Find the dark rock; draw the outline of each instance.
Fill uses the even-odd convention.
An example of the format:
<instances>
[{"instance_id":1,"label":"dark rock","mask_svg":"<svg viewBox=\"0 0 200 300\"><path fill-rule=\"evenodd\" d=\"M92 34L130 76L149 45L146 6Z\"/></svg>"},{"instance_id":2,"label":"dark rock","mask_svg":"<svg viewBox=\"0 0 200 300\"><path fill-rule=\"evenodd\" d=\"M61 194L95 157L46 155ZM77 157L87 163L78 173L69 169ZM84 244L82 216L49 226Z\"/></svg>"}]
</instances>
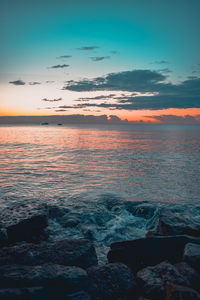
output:
<instances>
[{"instance_id":1,"label":"dark rock","mask_svg":"<svg viewBox=\"0 0 200 300\"><path fill-rule=\"evenodd\" d=\"M17 288L37 286L49 286L52 288L53 286L57 287L60 286L66 292L73 292L79 290L83 290L88 288L88 277L86 271L80 268L76 267L63 266L59 265L51 264L45 264L41 266L28 266L12 265L8 265L0 267L0 288Z\"/></svg>"},{"instance_id":2,"label":"dark rock","mask_svg":"<svg viewBox=\"0 0 200 300\"><path fill-rule=\"evenodd\" d=\"M199 222L195 222L190 216L181 212L174 212L170 210L164 209L160 212L159 218L158 219L154 219L152 224L149 227L149 229L155 228L155 233L161 235L167 236L171 235L182 235L186 234L187 235L199 237L200 235L200 224Z\"/></svg>"},{"instance_id":3,"label":"dark rock","mask_svg":"<svg viewBox=\"0 0 200 300\"><path fill-rule=\"evenodd\" d=\"M14 288L0 289L0 300L28 300L26 299L33 300L54 300L48 296L48 292L42 287L35 287L33 288Z\"/></svg>"},{"instance_id":4,"label":"dark rock","mask_svg":"<svg viewBox=\"0 0 200 300\"><path fill-rule=\"evenodd\" d=\"M36 265L47 263L52 263L70 266L78 266L83 268L87 268L94 265L97 265L97 258L96 254L95 249L92 243L87 240L81 239L65 239L67 240L56 241L51 243L45 242L39 244L35 244L25 243L20 245L16 245L12 247L5 247L0 249L0 265L11 264Z\"/></svg>"},{"instance_id":5,"label":"dark rock","mask_svg":"<svg viewBox=\"0 0 200 300\"><path fill-rule=\"evenodd\" d=\"M194 290L190 288L182 286L177 285L173 285L171 284L167 286L167 293L166 300L200 300L200 294L198 293Z\"/></svg>"},{"instance_id":6,"label":"dark rock","mask_svg":"<svg viewBox=\"0 0 200 300\"><path fill-rule=\"evenodd\" d=\"M133 293L136 289L136 283L134 279L133 275L130 269L126 265L119 263L110 264L94 267L92 267L87 270L89 279L89 290L93 299L98 300L118 299L118 298L127 296Z\"/></svg>"},{"instance_id":7,"label":"dark rock","mask_svg":"<svg viewBox=\"0 0 200 300\"><path fill-rule=\"evenodd\" d=\"M70 294L69 294L63 299L66 300L91 300L91 298L89 294L85 291L83 290L84 291L80 291Z\"/></svg>"},{"instance_id":8,"label":"dark rock","mask_svg":"<svg viewBox=\"0 0 200 300\"><path fill-rule=\"evenodd\" d=\"M183 256L183 260L190 264L192 266L200 273L200 245L198 245L193 243L189 243L185 245Z\"/></svg>"},{"instance_id":9,"label":"dark rock","mask_svg":"<svg viewBox=\"0 0 200 300\"><path fill-rule=\"evenodd\" d=\"M188 264L184 262L180 262L182 263L177 263L175 266L182 275L190 284L194 289L200 289L200 276L196 271L195 269L194 269Z\"/></svg>"},{"instance_id":10,"label":"dark rock","mask_svg":"<svg viewBox=\"0 0 200 300\"><path fill-rule=\"evenodd\" d=\"M108 254L108 260L110 263L115 262L121 262L127 265L133 269L131 270L137 271L147 266L155 265L163 261L168 260L169 262L176 263L182 261L182 256L184 247L188 243L196 243L200 244L200 238L192 237L184 235L186 236L173 236L165 237L155 236L133 240L128 241L116 242L111 244L111 248Z\"/></svg>"},{"instance_id":11,"label":"dark rock","mask_svg":"<svg viewBox=\"0 0 200 300\"><path fill-rule=\"evenodd\" d=\"M4 246L8 244L8 236L7 231L4 227L0 227L0 247Z\"/></svg>"},{"instance_id":12,"label":"dark rock","mask_svg":"<svg viewBox=\"0 0 200 300\"><path fill-rule=\"evenodd\" d=\"M31 203L30 204L24 203L19 203L3 209L0 213L0 220L2 227L6 229L7 234L8 238L8 242L11 243L22 241L34 242L38 240L41 236L45 236L44 229L48 224L48 210L46 205L38 205Z\"/></svg>"},{"instance_id":13,"label":"dark rock","mask_svg":"<svg viewBox=\"0 0 200 300\"><path fill-rule=\"evenodd\" d=\"M139 286L143 295L144 296L150 299L165 299L166 293L166 286L168 283L172 283L180 285L189 286L190 284L181 274L176 267L166 262L163 262L153 267L148 267L141 270L137 273L136 278Z\"/></svg>"}]
</instances>

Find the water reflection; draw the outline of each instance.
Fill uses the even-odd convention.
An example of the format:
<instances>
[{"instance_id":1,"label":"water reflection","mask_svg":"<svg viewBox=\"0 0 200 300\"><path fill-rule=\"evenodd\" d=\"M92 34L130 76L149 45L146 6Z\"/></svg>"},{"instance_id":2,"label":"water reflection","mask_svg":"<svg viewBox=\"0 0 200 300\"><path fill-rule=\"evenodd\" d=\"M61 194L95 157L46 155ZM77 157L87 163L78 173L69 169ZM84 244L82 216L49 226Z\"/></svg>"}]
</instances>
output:
<instances>
[{"instance_id":1,"label":"water reflection","mask_svg":"<svg viewBox=\"0 0 200 300\"><path fill-rule=\"evenodd\" d=\"M14 195L21 196L34 194L39 197L42 192L53 197L68 197L73 194L89 194L91 199L96 199L102 192L111 192L126 198L141 200L170 201L176 202L193 201L198 201L200 192L200 170L199 166L200 160L200 143L199 126L122 126L113 126L109 128L102 125L94 128L87 126L60 126L51 126L47 127L39 126L0 126L0 180L2 197Z\"/></svg>"}]
</instances>

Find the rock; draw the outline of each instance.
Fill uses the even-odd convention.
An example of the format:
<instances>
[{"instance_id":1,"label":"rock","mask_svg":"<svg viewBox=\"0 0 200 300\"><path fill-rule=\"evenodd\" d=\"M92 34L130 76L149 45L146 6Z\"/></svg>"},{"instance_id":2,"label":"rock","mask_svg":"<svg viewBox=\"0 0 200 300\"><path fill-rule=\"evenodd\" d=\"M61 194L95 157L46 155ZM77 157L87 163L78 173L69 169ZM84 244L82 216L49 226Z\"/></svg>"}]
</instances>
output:
<instances>
[{"instance_id":1,"label":"rock","mask_svg":"<svg viewBox=\"0 0 200 300\"><path fill-rule=\"evenodd\" d=\"M66 300L91 300L91 298L89 294L85 291L79 291L71 294L65 295L67 296L63 299Z\"/></svg>"},{"instance_id":2,"label":"rock","mask_svg":"<svg viewBox=\"0 0 200 300\"><path fill-rule=\"evenodd\" d=\"M64 266L53 264L45 264L41 266L28 266L12 265L8 265L0 267L0 288L19 288L37 286L48 286L52 288L54 285L57 289L58 286L62 288L62 290L68 293L76 291L83 290L88 288L88 277L86 271L78 267L74 267Z\"/></svg>"},{"instance_id":3,"label":"rock","mask_svg":"<svg viewBox=\"0 0 200 300\"><path fill-rule=\"evenodd\" d=\"M87 269L89 280L89 289L92 299L98 300L117 299L123 296L124 297L129 295L136 290L136 283L132 273L130 269L126 265L119 263L110 264L94 267Z\"/></svg>"},{"instance_id":4,"label":"rock","mask_svg":"<svg viewBox=\"0 0 200 300\"><path fill-rule=\"evenodd\" d=\"M48 294L47 290L46 290L42 287L36 287L32 288L14 288L0 289L0 300L28 300L26 299L33 300L53 300Z\"/></svg>"},{"instance_id":5,"label":"rock","mask_svg":"<svg viewBox=\"0 0 200 300\"><path fill-rule=\"evenodd\" d=\"M173 285L171 284L167 286L167 293L166 300L200 300L200 294L198 293L194 290L190 288L182 286L177 285Z\"/></svg>"},{"instance_id":6,"label":"rock","mask_svg":"<svg viewBox=\"0 0 200 300\"><path fill-rule=\"evenodd\" d=\"M0 247L4 246L8 244L8 236L7 231L4 227L0 227Z\"/></svg>"},{"instance_id":7,"label":"rock","mask_svg":"<svg viewBox=\"0 0 200 300\"><path fill-rule=\"evenodd\" d=\"M172 283L180 285L189 286L190 284L181 274L176 267L166 262L163 262L153 267L147 267L139 271L136 276L137 282L140 288L142 295L150 299L165 299L166 293L166 286L168 283Z\"/></svg>"},{"instance_id":8,"label":"rock","mask_svg":"<svg viewBox=\"0 0 200 300\"><path fill-rule=\"evenodd\" d=\"M128 241L116 242L111 244L111 248L108 254L108 260L110 263L117 262L121 262L131 267L133 271L137 271L147 266L150 266L158 264L163 261L168 260L169 262L176 263L182 261L182 256L183 250L186 244L190 242L200 244L200 238L192 237L184 235L186 236L173 236L165 237L155 236L133 240Z\"/></svg>"},{"instance_id":9,"label":"rock","mask_svg":"<svg viewBox=\"0 0 200 300\"><path fill-rule=\"evenodd\" d=\"M200 223L195 221L188 215L184 214L181 212L174 212L170 210L164 209L160 212L159 218L155 220L154 218L153 223L150 227L149 225L149 229L155 228L155 233L161 235L165 236L174 235L184 235L184 234L192 236L200 237Z\"/></svg>"},{"instance_id":10,"label":"rock","mask_svg":"<svg viewBox=\"0 0 200 300\"><path fill-rule=\"evenodd\" d=\"M191 287L198 290L199 288L200 290L200 276L196 271L195 269L194 269L188 264L184 262L180 262L182 263L177 263L175 266L185 279L190 283Z\"/></svg>"},{"instance_id":11,"label":"rock","mask_svg":"<svg viewBox=\"0 0 200 300\"><path fill-rule=\"evenodd\" d=\"M38 205L31 203L30 204L26 203L19 203L3 209L0 213L0 220L2 227L6 229L8 240L9 243L13 243L21 241L26 241L30 242L37 241L42 236L46 237L44 229L48 224L48 210L46 205Z\"/></svg>"},{"instance_id":12,"label":"rock","mask_svg":"<svg viewBox=\"0 0 200 300\"><path fill-rule=\"evenodd\" d=\"M96 254L95 249L92 243L87 240L81 239L68 239L52 242L45 242L38 244L25 243L11 247L5 247L0 249L0 265L11 264L34 265L39 265L47 263L53 263L62 265L73 266L78 266L83 268L87 268L94 265L97 265L97 258Z\"/></svg>"},{"instance_id":13,"label":"rock","mask_svg":"<svg viewBox=\"0 0 200 300\"><path fill-rule=\"evenodd\" d=\"M193 267L200 273L200 245L198 245L193 243L189 243L185 245L183 256L183 260L188 263Z\"/></svg>"}]
</instances>

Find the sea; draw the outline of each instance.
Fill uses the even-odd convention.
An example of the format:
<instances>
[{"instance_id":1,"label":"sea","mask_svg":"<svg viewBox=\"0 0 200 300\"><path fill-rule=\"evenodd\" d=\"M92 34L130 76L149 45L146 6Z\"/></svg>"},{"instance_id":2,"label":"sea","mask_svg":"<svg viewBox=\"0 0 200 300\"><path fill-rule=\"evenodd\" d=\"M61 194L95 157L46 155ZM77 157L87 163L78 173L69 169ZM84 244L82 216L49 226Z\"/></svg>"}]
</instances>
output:
<instances>
[{"instance_id":1,"label":"sea","mask_svg":"<svg viewBox=\"0 0 200 300\"><path fill-rule=\"evenodd\" d=\"M139 125L127 124L113 125L79 124L77 125L24 125L0 125L0 208L22 202L45 204L58 207L61 212L65 212L66 220L71 220L74 225L64 226L57 219L52 217L49 221L50 240L69 238L87 238L93 240L100 261L104 262L110 243L117 241L144 237L163 208L178 212L186 216L194 223L200 223L200 125L173 125L143 124Z\"/></svg>"}]
</instances>

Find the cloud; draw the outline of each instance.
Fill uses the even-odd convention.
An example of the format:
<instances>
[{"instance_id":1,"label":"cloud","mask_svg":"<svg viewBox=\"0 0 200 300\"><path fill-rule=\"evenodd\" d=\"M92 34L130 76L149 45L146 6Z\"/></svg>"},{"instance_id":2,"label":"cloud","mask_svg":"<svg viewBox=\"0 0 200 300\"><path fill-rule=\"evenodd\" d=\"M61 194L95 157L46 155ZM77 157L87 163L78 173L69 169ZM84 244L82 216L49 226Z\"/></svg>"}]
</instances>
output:
<instances>
[{"instance_id":1,"label":"cloud","mask_svg":"<svg viewBox=\"0 0 200 300\"><path fill-rule=\"evenodd\" d=\"M29 85L40 85L42 83L40 82L29 82Z\"/></svg>"},{"instance_id":2,"label":"cloud","mask_svg":"<svg viewBox=\"0 0 200 300\"><path fill-rule=\"evenodd\" d=\"M78 50L88 51L100 48L99 46L82 46L84 47L76 48Z\"/></svg>"},{"instance_id":3,"label":"cloud","mask_svg":"<svg viewBox=\"0 0 200 300\"><path fill-rule=\"evenodd\" d=\"M73 101L81 102L84 101L97 100L108 99L112 99L117 95L113 94L108 94L110 95L102 95L94 97L89 98L91 97L80 98Z\"/></svg>"},{"instance_id":4,"label":"cloud","mask_svg":"<svg viewBox=\"0 0 200 300\"><path fill-rule=\"evenodd\" d=\"M103 56L101 57L90 57L91 60L96 62L97 61L101 61L106 59L110 59L110 56Z\"/></svg>"},{"instance_id":5,"label":"cloud","mask_svg":"<svg viewBox=\"0 0 200 300\"><path fill-rule=\"evenodd\" d=\"M119 54L119 51L114 50L109 52L112 54Z\"/></svg>"},{"instance_id":6,"label":"cloud","mask_svg":"<svg viewBox=\"0 0 200 300\"><path fill-rule=\"evenodd\" d=\"M168 64L170 62L163 60L159 61L155 61L154 64Z\"/></svg>"},{"instance_id":7,"label":"cloud","mask_svg":"<svg viewBox=\"0 0 200 300\"><path fill-rule=\"evenodd\" d=\"M71 115L62 115L40 116L12 116L0 117L0 124L40 124L43 122L47 122L50 124L56 124L60 123L65 124L100 124L121 123L126 123L127 121L122 120L116 116L112 115L113 116L101 115L96 116L94 115L73 114ZM62 112L58 109L57 113L58 112ZM66 110L61 110L64 111Z\"/></svg>"},{"instance_id":8,"label":"cloud","mask_svg":"<svg viewBox=\"0 0 200 300\"><path fill-rule=\"evenodd\" d=\"M183 116L169 115L162 115L158 116L149 116L149 118L152 118L154 120L160 121L161 123L166 124L200 124L200 115L195 116L187 115Z\"/></svg>"},{"instance_id":9,"label":"cloud","mask_svg":"<svg viewBox=\"0 0 200 300\"><path fill-rule=\"evenodd\" d=\"M91 79L85 79L77 81L67 81L63 89L79 92L90 91L121 91L132 92L134 95L115 98L109 97L116 102L111 104L107 103L101 103L97 104L93 103L84 103L85 107L98 107L132 110L149 109L153 110L171 108L200 108L200 78L193 76L179 83L175 83L167 82L167 76L159 71L143 70L134 70L132 71L127 71L116 73L111 73L103 77L98 77ZM98 98L88 98L88 101L93 100L99 100L100 95ZM135 92L144 94L142 95L135 95ZM87 101L86 97L83 101ZM103 94L102 99L105 97Z\"/></svg>"},{"instance_id":10,"label":"cloud","mask_svg":"<svg viewBox=\"0 0 200 300\"><path fill-rule=\"evenodd\" d=\"M63 55L56 58L59 59L65 59L73 57L70 55Z\"/></svg>"},{"instance_id":11,"label":"cloud","mask_svg":"<svg viewBox=\"0 0 200 300\"><path fill-rule=\"evenodd\" d=\"M166 68L162 69L157 70L162 73L172 73L172 70L168 69L169 68Z\"/></svg>"},{"instance_id":12,"label":"cloud","mask_svg":"<svg viewBox=\"0 0 200 300\"><path fill-rule=\"evenodd\" d=\"M42 98L44 99L40 99L43 101L48 102L56 102L64 100L62 98L52 99Z\"/></svg>"},{"instance_id":13,"label":"cloud","mask_svg":"<svg viewBox=\"0 0 200 300\"><path fill-rule=\"evenodd\" d=\"M166 76L159 72L148 70L134 70L132 71L127 71L116 73L110 73L103 77L98 77L91 80L85 79L79 81L75 81L71 80L66 82L66 86L62 89L68 90L75 91L95 91L102 90L131 91L142 91L146 92L155 89L160 83L166 79Z\"/></svg>"},{"instance_id":14,"label":"cloud","mask_svg":"<svg viewBox=\"0 0 200 300\"><path fill-rule=\"evenodd\" d=\"M47 68L54 69L65 68L71 66L67 64L61 64L63 65L59 64L57 65L55 65Z\"/></svg>"},{"instance_id":15,"label":"cloud","mask_svg":"<svg viewBox=\"0 0 200 300\"><path fill-rule=\"evenodd\" d=\"M27 84L23 81L21 80L17 80L16 81L12 81L8 82L11 84L18 85L23 85Z\"/></svg>"}]
</instances>

